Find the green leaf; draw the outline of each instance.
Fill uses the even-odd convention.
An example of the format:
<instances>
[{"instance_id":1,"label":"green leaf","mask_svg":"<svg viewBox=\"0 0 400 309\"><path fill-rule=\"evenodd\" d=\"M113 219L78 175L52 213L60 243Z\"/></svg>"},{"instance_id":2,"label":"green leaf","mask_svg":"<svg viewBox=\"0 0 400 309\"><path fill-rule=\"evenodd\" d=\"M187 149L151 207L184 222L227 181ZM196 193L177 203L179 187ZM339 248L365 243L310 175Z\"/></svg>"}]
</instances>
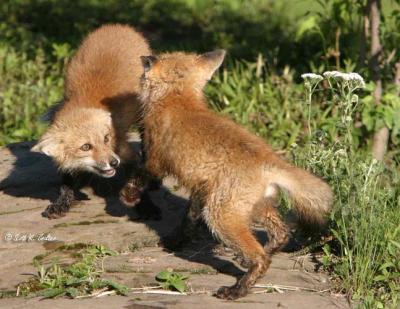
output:
<instances>
[{"instance_id":1,"label":"green leaf","mask_svg":"<svg viewBox=\"0 0 400 309\"><path fill-rule=\"evenodd\" d=\"M394 263L390 262L386 262L382 264L379 268L381 270L386 270L388 268L395 267Z\"/></svg>"},{"instance_id":2,"label":"green leaf","mask_svg":"<svg viewBox=\"0 0 400 309\"><path fill-rule=\"evenodd\" d=\"M304 20L300 23L299 27L296 34L296 38L297 40L302 38L306 33L312 31L319 30L319 26L316 17L311 15L312 16L309 16Z\"/></svg>"},{"instance_id":3,"label":"green leaf","mask_svg":"<svg viewBox=\"0 0 400 309\"><path fill-rule=\"evenodd\" d=\"M47 289L39 293L42 296L46 298L55 298L53 297L59 296L65 294L66 290L63 288L54 288L52 289Z\"/></svg>"},{"instance_id":4,"label":"green leaf","mask_svg":"<svg viewBox=\"0 0 400 309\"><path fill-rule=\"evenodd\" d=\"M189 277L189 275L185 274L179 274L179 276L178 276L180 280L187 280Z\"/></svg>"},{"instance_id":5,"label":"green leaf","mask_svg":"<svg viewBox=\"0 0 400 309\"><path fill-rule=\"evenodd\" d=\"M400 249L400 243L393 240L390 240L390 244L391 243L396 246L396 247Z\"/></svg>"},{"instance_id":6,"label":"green leaf","mask_svg":"<svg viewBox=\"0 0 400 309\"><path fill-rule=\"evenodd\" d=\"M184 281L178 280L179 281L175 281L170 284L175 288L175 289L181 293L185 292L186 288L186 285Z\"/></svg>"},{"instance_id":7,"label":"green leaf","mask_svg":"<svg viewBox=\"0 0 400 309\"><path fill-rule=\"evenodd\" d=\"M129 288L127 286L120 284L117 283L110 280L105 279L103 280L102 280L105 286L109 286L108 287L115 290L119 293L123 295L127 295Z\"/></svg>"},{"instance_id":8,"label":"green leaf","mask_svg":"<svg viewBox=\"0 0 400 309\"><path fill-rule=\"evenodd\" d=\"M80 278L70 278L65 281L65 285L68 286L76 285L84 281L84 279Z\"/></svg>"},{"instance_id":9,"label":"green leaf","mask_svg":"<svg viewBox=\"0 0 400 309\"><path fill-rule=\"evenodd\" d=\"M171 273L167 271L163 271L159 272L156 276L156 279L159 280L167 280L171 277Z\"/></svg>"},{"instance_id":10,"label":"green leaf","mask_svg":"<svg viewBox=\"0 0 400 309\"><path fill-rule=\"evenodd\" d=\"M383 281L387 280L388 277L384 275L379 275L374 277L374 281Z\"/></svg>"},{"instance_id":11,"label":"green leaf","mask_svg":"<svg viewBox=\"0 0 400 309\"><path fill-rule=\"evenodd\" d=\"M384 305L380 302L376 302L376 307L379 309L383 309L384 307Z\"/></svg>"},{"instance_id":12,"label":"green leaf","mask_svg":"<svg viewBox=\"0 0 400 309\"><path fill-rule=\"evenodd\" d=\"M71 296L69 297L74 298L78 296L79 296L79 292L78 289L74 288L68 288L66 291L66 295Z\"/></svg>"}]
</instances>

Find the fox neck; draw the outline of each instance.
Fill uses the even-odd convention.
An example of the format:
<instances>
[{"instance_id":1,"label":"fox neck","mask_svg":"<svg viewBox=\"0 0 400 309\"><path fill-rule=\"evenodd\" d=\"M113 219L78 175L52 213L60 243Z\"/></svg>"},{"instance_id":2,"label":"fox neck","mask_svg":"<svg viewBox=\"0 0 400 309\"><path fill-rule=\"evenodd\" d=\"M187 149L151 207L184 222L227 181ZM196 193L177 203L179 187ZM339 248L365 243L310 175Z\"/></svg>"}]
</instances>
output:
<instances>
[{"instance_id":1,"label":"fox neck","mask_svg":"<svg viewBox=\"0 0 400 309\"><path fill-rule=\"evenodd\" d=\"M162 110L171 107L180 107L183 109L192 109L190 110L202 109L203 110L207 108L206 100L204 94L202 90L195 89L192 87L176 87L162 93L158 92L150 92L147 97L142 97L142 101L144 102L143 107L144 117L149 116L155 113L159 114Z\"/></svg>"}]
</instances>

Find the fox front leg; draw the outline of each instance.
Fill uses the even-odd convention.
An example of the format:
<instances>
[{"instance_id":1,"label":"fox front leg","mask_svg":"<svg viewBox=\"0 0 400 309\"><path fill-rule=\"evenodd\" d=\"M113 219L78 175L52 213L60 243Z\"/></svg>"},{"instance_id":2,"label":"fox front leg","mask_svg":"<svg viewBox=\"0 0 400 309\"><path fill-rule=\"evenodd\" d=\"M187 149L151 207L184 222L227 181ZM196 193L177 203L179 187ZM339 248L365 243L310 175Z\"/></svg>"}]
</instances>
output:
<instances>
[{"instance_id":1,"label":"fox front leg","mask_svg":"<svg viewBox=\"0 0 400 309\"><path fill-rule=\"evenodd\" d=\"M65 173L62 176L62 184L60 188L60 192L58 197L56 201L48 206L41 216L51 219L56 219L64 216L70 209L70 208L75 201L76 200L75 193L84 183L87 177L83 175L75 176Z\"/></svg>"},{"instance_id":2,"label":"fox front leg","mask_svg":"<svg viewBox=\"0 0 400 309\"><path fill-rule=\"evenodd\" d=\"M119 194L120 200L125 207L134 208L140 219L151 220L161 220L161 211L158 206L154 204L150 197L149 192L151 190L155 190L160 189L161 185L159 181L148 176L144 170L140 167L132 168L131 174L127 182L122 189Z\"/></svg>"},{"instance_id":3,"label":"fox front leg","mask_svg":"<svg viewBox=\"0 0 400 309\"><path fill-rule=\"evenodd\" d=\"M124 158L124 161L129 162L126 165L125 171L128 179L126 183L120 192L119 195L121 203L126 207L135 208L137 213L141 219L150 219L161 220L161 210L152 202L148 191L156 190L160 189L162 182L156 178L150 176L146 171L144 167L146 160L146 155L143 142L144 138L144 130L143 126L139 126L139 132L141 139L140 148L141 146L141 156L139 157L132 152L132 153Z\"/></svg>"},{"instance_id":4,"label":"fox front leg","mask_svg":"<svg viewBox=\"0 0 400 309\"><path fill-rule=\"evenodd\" d=\"M136 206L141 200L141 196L144 191L145 185L143 177L140 175L138 175L139 167L135 166L136 165L131 163L129 164L125 164L125 172L127 176L127 180L124 186L119 193L119 197L122 204L126 207L131 208Z\"/></svg>"},{"instance_id":5,"label":"fox front leg","mask_svg":"<svg viewBox=\"0 0 400 309\"><path fill-rule=\"evenodd\" d=\"M132 160L127 169L128 179L125 185L119 193L120 201L127 207L134 207L140 219L146 219L161 220L161 211L158 206L153 203L149 195L149 191L160 189L162 182L156 178L150 176L143 166L146 164L146 155L143 142L144 136L144 130L142 126L139 126L139 131L141 139L141 157L134 160L128 158L128 161Z\"/></svg>"}]
</instances>

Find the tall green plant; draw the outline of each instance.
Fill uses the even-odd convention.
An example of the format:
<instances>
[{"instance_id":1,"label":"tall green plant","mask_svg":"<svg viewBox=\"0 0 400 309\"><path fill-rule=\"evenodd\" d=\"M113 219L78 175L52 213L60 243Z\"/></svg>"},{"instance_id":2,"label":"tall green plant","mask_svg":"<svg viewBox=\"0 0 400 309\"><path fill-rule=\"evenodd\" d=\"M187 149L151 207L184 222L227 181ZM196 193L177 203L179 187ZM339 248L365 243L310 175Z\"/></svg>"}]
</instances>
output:
<instances>
[{"instance_id":1,"label":"tall green plant","mask_svg":"<svg viewBox=\"0 0 400 309\"><path fill-rule=\"evenodd\" d=\"M398 172L390 169L373 159L367 152L358 150L353 141L354 115L360 102L356 90L365 87L363 79L356 73L325 72L324 76L327 80L332 99L331 104L336 104L340 114L339 133L337 141L325 143L308 143L302 153L296 155L295 160L329 180L335 192L336 200L331 218L331 231L335 238L335 242L330 246L326 245L324 249L327 256L324 260L326 264L342 281L341 286L344 292L348 293L358 302L360 307L371 308L394 308L398 303L398 295L400 291L400 270L398 260L394 256L400 256L399 235L400 220L397 214L400 210L400 199L399 192L393 185L398 184L400 178ZM306 92L310 105L313 92L309 95L310 89L315 90L322 77L314 74L304 75ZM336 258L332 253L335 249Z\"/></svg>"}]
</instances>

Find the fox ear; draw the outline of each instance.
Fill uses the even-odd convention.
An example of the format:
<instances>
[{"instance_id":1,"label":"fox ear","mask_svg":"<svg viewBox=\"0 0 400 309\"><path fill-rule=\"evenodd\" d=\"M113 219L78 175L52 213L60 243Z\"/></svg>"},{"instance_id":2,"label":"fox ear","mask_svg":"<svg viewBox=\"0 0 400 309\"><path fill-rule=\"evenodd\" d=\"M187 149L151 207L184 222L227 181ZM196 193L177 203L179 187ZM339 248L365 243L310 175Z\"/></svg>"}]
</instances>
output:
<instances>
[{"instance_id":1,"label":"fox ear","mask_svg":"<svg viewBox=\"0 0 400 309\"><path fill-rule=\"evenodd\" d=\"M60 143L53 138L49 137L43 137L35 146L31 148L31 151L45 154L46 155L52 157L56 156L60 146Z\"/></svg>"},{"instance_id":2,"label":"fox ear","mask_svg":"<svg viewBox=\"0 0 400 309\"><path fill-rule=\"evenodd\" d=\"M142 56L140 57L141 59L144 70L146 72L150 71L150 70L155 62L156 62L157 58L155 56L149 55L151 56Z\"/></svg>"},{"instance_id":3,"label":"fox ear","mask_svg":"<svg viewBox=\"0 0 400 309\"><path fill-rule=\"evenodd\" d=\"M207 80L210 80L215 71L219 68L223 61L226 53L226 51L222 49L217 50L205 53L199 56L199 59L203 66L206 72L206 76Z\"/></svg>"}]
</instances>

